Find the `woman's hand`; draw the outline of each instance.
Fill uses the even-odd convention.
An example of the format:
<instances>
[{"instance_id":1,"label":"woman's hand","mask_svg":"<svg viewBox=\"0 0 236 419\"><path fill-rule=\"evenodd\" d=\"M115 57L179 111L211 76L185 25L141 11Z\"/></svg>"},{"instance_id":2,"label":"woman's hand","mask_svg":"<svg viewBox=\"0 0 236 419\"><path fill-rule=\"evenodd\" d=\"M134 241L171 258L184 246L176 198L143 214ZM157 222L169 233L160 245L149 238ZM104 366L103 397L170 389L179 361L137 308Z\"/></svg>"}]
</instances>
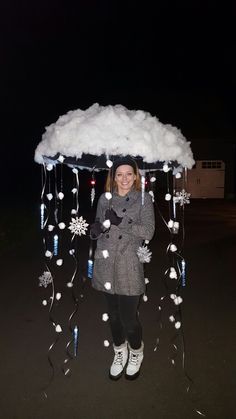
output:
<instances>
[{"instance_id":1,"label":"woman's hand","mask_svg":"<svg viewBox=\"0 0 236 419\"><path fill-rule=\"evenodd\" d=\"M113 209L107 209L105 213L105 218L110 220L111 224L118 226L121 222L122 221L122 217L119 217Z\"/></svg>"}]
</instances>

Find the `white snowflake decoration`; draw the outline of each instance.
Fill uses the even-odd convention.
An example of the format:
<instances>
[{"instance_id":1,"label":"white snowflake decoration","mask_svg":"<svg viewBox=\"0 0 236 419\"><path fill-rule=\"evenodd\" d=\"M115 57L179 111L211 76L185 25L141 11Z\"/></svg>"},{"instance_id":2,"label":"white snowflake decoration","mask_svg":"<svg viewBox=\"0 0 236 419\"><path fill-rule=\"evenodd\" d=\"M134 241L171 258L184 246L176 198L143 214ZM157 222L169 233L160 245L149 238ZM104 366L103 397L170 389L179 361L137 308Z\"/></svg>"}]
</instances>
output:
<instances>
[{"instance_id":1,"label":"white snowflake decoration","mask_svg":"<svg viewBox=\"0 0 236 419\"><path fill-rule=\"evenodd\" d=\"M89 229L87 228L89 224L87 222L86 224L86 219L85 221L81 215L78 219L78 217L74 218L71 219L70 226L68 227L71 231L71 233L77 235L81 236L82 235L86 235L86 231Z\"/></svg>"},{"instance_id":2,"label":"white snowflake decoration","mask_svg":"<svg viewBox=\"0 0 236 419\"><path fill-rule=\"evenodd\" d=\"M151 259L152 253L148 248L147 246L140 246L138 249L137 254L140 262L143 263L149 263Z\"/></svg>"},{"instance_id":3,"label":"white snowflake decoration","mask_svg":"<svg viewBox=\"0 0 236 419\"><path fill-rule=\"evenodd\" d=\"M175 197L175 201L179 203L181 207L182 206L185 204L189 204L190 202L190 196L191 194L186 192L183 188L180 192L176 192Z\"/></svg>"},{"instance_id":4,"label":"white snowflake decoration","mask_svg":"<svg viewBox=\"0 0 236 419\"><path fill-rule=\"evenodd\" d=\"M52 284L52 276L50 272L49 271L45 271L39 278L39 286L42 286L46 288L51 282Z\"/></svg>"}]
</instances>

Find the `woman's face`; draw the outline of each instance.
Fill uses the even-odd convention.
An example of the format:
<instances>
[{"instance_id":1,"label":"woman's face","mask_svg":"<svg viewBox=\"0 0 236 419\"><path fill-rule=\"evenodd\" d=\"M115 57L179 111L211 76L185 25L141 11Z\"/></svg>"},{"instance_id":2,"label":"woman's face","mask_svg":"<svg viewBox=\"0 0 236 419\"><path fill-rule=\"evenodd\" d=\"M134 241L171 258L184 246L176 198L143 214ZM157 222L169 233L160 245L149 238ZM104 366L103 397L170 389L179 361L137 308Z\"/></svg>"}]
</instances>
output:
<instances>
[{"instance_id":1,"label":"woman's face","mask_svg":"<svg viewBox=\"0 0 236 419\"><path fill-rule=\"evenodd\" d=\"M136 175L135 175L133 167L129 165L121 165L116 169L115 178L118 190L118 194L122 196L126 195L131 189L136 179Z\"/></svg>"}]
</instances>

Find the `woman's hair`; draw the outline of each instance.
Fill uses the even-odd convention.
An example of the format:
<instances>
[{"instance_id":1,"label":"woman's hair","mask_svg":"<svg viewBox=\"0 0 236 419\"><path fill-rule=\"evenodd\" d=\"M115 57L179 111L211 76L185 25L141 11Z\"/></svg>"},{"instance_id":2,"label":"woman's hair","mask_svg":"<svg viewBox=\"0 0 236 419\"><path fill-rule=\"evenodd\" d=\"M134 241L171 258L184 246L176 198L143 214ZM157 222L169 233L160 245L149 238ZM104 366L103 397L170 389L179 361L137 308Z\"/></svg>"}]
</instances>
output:
<instances>
[{"instance_id":1,"label":"woman's hair","mask_svg":"<svg viewBox=\"0 0 236 419\"><path fill-rule=\"evenodd\" d=\"M113 168L110 169L107 176L105 187L105 192L111 192L115 190L117 190L117 184L115 180L115 174L116 171L119 166L118 166L115 171L115 172ZM134 173L136 176L136 178L133 185L133 189L137 191L140 191L141 189L141 179L137 164L134 160L134 164L131 166L134 171Z\"/></svg>"}]
</instances>

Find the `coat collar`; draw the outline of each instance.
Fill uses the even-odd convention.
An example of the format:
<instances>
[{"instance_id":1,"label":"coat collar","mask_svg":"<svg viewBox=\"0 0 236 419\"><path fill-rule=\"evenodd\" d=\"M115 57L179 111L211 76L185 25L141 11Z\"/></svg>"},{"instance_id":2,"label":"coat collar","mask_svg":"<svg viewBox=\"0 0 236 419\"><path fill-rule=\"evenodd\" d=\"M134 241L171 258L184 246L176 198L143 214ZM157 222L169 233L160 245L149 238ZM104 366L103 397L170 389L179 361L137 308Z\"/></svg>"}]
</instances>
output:
<instances>
[{"instance_id":1,"label":"coat collar","mask_svg":"<svg viewBox=\"0 0 236 419\"><path fill-rule=\"evenodd\" d=\"M123 200L127 200L127 198L132 199L133 199L133 200L137 198L140 193L140 191L135 190L131 189L133 190L129 191L126 195L122 196L118 195L117 191L116 191L113 193L116 198L122 201Z\"/></svg>"}]
</instances>

